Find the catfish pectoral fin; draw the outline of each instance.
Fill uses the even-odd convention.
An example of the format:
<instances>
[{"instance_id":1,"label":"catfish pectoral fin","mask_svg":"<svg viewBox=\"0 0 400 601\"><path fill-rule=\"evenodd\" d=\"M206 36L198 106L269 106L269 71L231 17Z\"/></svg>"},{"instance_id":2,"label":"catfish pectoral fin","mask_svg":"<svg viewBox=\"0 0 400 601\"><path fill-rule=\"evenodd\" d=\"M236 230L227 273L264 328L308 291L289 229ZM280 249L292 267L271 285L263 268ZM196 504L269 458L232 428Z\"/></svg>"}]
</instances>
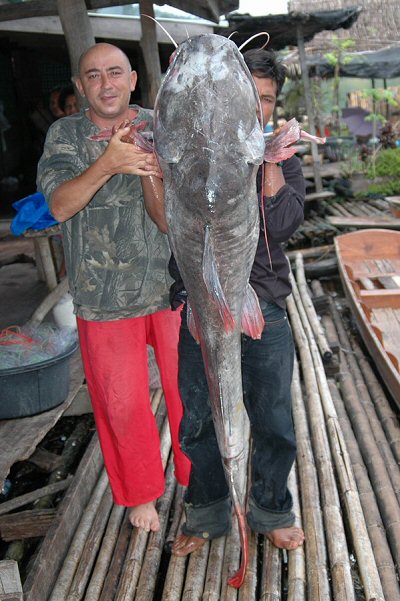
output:
<instances>
[{"instance_id":1,"label":"catfish pectoral fin","mask_svg":"<svg viewBox=\"0 0 400 601\"><path fill-rule=\"evenodd\" d=\"M233 331L235 327L235 321L227 302L219 278L213 250L209 226L205 226L205 233L203 259L203 266L202 266L204 282L208 292L216 304L224 326L225 332Z\"/></svg>"},{"instance_id":2,"label":"catfish pectoral fin","mask_svg":"<svg viewBox=\"0 0 400 601\"><path fill-rule=\"evenodd\" d=\"M257 295L252 286L248 283L245 292L243 303L241 325L243 333L254 339L260 339L264 328L265 323L259 303Z\"/></svg>"}]
</instances>

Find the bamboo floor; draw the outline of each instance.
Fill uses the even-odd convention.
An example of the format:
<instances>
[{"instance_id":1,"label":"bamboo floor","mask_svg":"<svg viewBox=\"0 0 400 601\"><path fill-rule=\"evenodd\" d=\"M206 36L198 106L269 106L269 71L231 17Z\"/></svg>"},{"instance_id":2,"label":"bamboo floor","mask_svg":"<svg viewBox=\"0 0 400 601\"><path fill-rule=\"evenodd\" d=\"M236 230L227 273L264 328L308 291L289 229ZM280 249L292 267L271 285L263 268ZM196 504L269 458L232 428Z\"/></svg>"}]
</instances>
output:
<instances>
[{"instance_id":1,"label":"bamboo floor","mask_svg":"<svg viewBox=\"0 0 400 601\"><path fill-rule=\"evenodd\" d=\"M399 417L349 321L345 300L336 294L336 285L330 280L306 282L302 254L297 254L293 269L293 293L287 306L297 349L293 387L293 414L298 448L297 459L290 481L298 524L302 525L306 538L304 546L296 551L284 552L276 549L261 535L250 534L249 565L244 585L239 591L227 586L227 578L238 568L240 556L238 534L235 525L230 536L212 541L188 558L175 558L167 551L182 522L182 488L176 485L170 454L170 438L161 388L152 391L152 404L160 430L161 446L166 475L166 492L158 502L162 527L160 532L147 534L130 526L124 508L113 506L97 438L94 434L73 476L63 481L63 499L47 516L48 525L24 575L21 592L3 591L2 564L0 560L0 600L36 601L386 601L400 601L399 576L400 550L400 434ZM31 523L36 517L34 506L12 505L14 500L0 504L0 530L3 537L3 525L24 513ZM317 305L321 314L314 313Z\"/></svg>"},{"instance_id":2,"label":"bamboo floor","mask_svg":"<svg viewBox=\"0 0 400 601\"><path fill-rule=\"evenodd\" d=\"M161 388L152 392L152 404L159 426L167 489L158 503L162 526L160 532L148 534L130 527L124 508L113 506L96 435L92 438L29 568L23 587L24 601L400 601L399 576L400 548L400 432L399 419L367 356L361 348L358 337L347 325L345 301L335 294L330 283L306 282L302 255L297 254L293 280L293 294L289 300L288 309L297 350L293 387L293 412L298 448L297 460L290 479L297 521L304 528L306 539L303 547L291 552L278 551L264 536L250 534L249 565L244 585L239 591L227 586L227 578L238 568L240 551L236 526L229 537L214 540L187 558L175 558L168 553L168 547L178 531L182 520L182 488L176 485L170 455L170 440ZM314 313L317 297L328 299L321 315Z\"/></svg>"}]
</instances>

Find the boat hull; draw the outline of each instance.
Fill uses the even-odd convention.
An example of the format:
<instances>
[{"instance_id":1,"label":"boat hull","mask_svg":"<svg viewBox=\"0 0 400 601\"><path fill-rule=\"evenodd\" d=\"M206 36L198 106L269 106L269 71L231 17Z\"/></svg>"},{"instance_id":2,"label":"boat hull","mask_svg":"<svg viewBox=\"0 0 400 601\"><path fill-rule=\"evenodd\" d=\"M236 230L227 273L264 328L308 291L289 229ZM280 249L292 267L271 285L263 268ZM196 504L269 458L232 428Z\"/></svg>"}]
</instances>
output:
<instances>
[{"instance_id":1,"label":"boat hull","mask_svg":"<svg viewBox=\"0 0 400 601\"><path fill-rule=\"evenodd\" d=\"M400 248L400 232L386 229L370 229L343 234L334 239L340 274L345 293L356 321L359 331L370 354L373 359L386 387L397 405L400 409Z\"/></svg>"}]
</instances>

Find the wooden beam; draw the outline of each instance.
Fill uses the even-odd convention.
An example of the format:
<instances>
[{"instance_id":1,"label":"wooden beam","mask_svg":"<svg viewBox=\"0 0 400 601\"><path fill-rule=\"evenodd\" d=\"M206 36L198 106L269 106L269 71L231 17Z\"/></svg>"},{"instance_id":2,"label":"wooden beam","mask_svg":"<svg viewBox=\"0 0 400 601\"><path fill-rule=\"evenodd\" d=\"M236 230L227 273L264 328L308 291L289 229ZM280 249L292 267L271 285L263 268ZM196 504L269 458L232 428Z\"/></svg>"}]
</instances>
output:
<instances>
[{"instance_id":1,"label":"wooden beam","mask_svg":"<svg viewBox=\"0 0 400 601\"><path fill-rule=\"evenodd\" d=\"M400 308L400 289L396 288L397 289L384 289L364 290L360 290L360 296L361 300L365 305L371 309L384 308Z\"/></svg>"},{"instance_id":2,"label":"wooden beam","mask_svg":"<svg viewBox=\"0 0 400 601\"><path fill-rule=\"evenodd\" d=\"M140 0L139 4L141 16L142 36L140 41L140 45L146 70L148 83L148 101L145 105L153 109L159 87L161 83L161 67L157 41L156 28L156 23L151 19L154 19L154 12L152 0Z\"/></svg>"},{"instance_id":3,"label":"wooden beam","mask_svg":"<svg viewBox=\"0 0 400 601\"><path fill-rule=\"evenodd\" d=\"M309 127L310 134L315 136L316 132L314 118L314 113L312 103L311 88L306 60L303 27L301 21L298 21L296 26L297 30L297 39L298 49L304 87L304 91ZM320 162L318 148L315 143L311 143L311 148L313 161L314 179L316 191L321 193L322 189L322 182L320 170Z\"/></svg>"},{"instance_id":4,"label":"wooden beam","mask_svg":"<svg viewBox=\"0 0 400 601\"><path fill-rule=\"evenodd\" d=\"M400 230L400 218L382 217L367 217L357 216L349 217L327 216L326 219L328 223L337 227L373 228L383 228Z\"/></svg>"}]
</instances>

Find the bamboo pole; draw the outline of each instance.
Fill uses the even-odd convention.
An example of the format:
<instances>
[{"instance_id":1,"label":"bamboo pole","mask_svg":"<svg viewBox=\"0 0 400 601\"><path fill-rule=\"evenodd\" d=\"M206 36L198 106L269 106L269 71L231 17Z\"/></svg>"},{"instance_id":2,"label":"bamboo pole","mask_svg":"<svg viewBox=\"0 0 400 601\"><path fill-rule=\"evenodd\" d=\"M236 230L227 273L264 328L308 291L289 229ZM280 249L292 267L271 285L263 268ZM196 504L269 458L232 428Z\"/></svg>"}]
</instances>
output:
<instances>
[{"instance_id":1,"label":"bamboo pole","mask_svg":"<svg viewBox=\"0 0 400 601\"><path fill-rule=\"evenodd\" d=\"M220 601L220 595L222 580L222 568L226 541L226 537L219 537L219 538L212 540L210 546L209 557L202 601Z\"/></svg>"},{"instance_id":2,"label":"bamboo pole","mask_svg":"<svg viewBox=\"0 0 400 601\"><path fill-rule=\"evenodd\" d=\"M350 337L351 346L356 356L357 361L364 378L365 382L381 424L398 465L400 465L400 425L399 420L395 412L391 407L381 385L374 373L367 359L363 354L359 345L354 336Z\"/></svg>"},{"instance_id":3,"label":"bamboo pole","mask_svg":"<svg viewBox=\"0 0 400 601\"><path fill-rule=\"evenodd\" d=\"M161 601L177 601L181 599L181 595L183 588L184 579L186 567L186 557L180 557L172 555L170 559L164 585L162 597ZM181 527L185 519L185 517L182 511L179 527Z\"/></svg>"},{"instance_id":4,"label":"bamboo pole","mask_svg":"<svg viewBox=\"0 0 400 601\"><path fill-rule=\"evenodd\" d=\"M303 512L302 516L306 541L305 545L306 567L308 598L312 601L330 601L330 590L327 553L319 488L317 470L314 460L310 434L300 381L299 366L295 360L292 385L293 407L293 414L297 445L297 461Z\"/></svg>"},{"instance_id":5,"label":"bamboo pole","mask_svg":"<svg viewBox=\"0 0 400 601\"><path fill-rule=\"evenodd\" d=\"M222 573L221 592L220 601L238 601L238 590L232 587L227 584L229 578L235 573L239 566L240 558L240 538L236 520L233 520L232 529L230 535L226 537L224 560L222 566Z\"/></svg>"},{"instance_id":6,"label":"bamboo pole","mask_svg":"<svg viewBox=\"0 0 400 601\"><path fill-rule=\"evenodd\" d=\"M154 533L149 534L142 529L134 528L122 572L122 576L119 585L115 601L130 601L134 599L136 589L139 579L146 547L149 537L153 537ZM153 412L155 403L159 401L156 417L159 429L161 430L160 439L160 450L162 462L164 467L166 465L171 446L171 441L168 422L165 416L165 403L161 403L162 393L153 395L152 404ZM162 530L164 534L166 526L162 523ZM162 425L159 423L163 419Z\"/></svg>"},{"instance_id":7,"label":"bamboo pole","mask_svg":"<svg viewBox=\"0 0 400 601\"><path fill-rule=\"evenodd\" d=\"M128 518L128 510L124 509L124 514L120 530L119 531L117 541L112 553L112 559L101 590L99 601L107 601L114 600L122 568L127 551L132 528Z\"/></svg>"},{"instance_id":8,"label":"bamboo pole","mask_svg":"<svg viewBox=\"0 0 400 601\"><path fill-rule=\"evenodd\" d=\"M172 502L176 486L173 462L170 460L166 473L166 486L164 495L161 498L157 506L161 526L159 532L152 532L149 539L144 560L142 567L138 584L135 594L135 598L141 601L152 601L154 597L159 567L163 550L163 542L167 527L168 517Z\"/></svg>"},{"instance_id":9,"label":"bamboo pole","mask_svg":"<svg viewBox=\"0 0 400 601\"><path fill-rule=\"evenodd\" d=\"M126 601L134 599L136 587L138 581L149 534L142 529L134 527L131 536L127 552L122 570L119 584L115 598L114 596L115 601Z\"/></svg>"},{"instance_id":10,"label":"bamboo pole","mask_svg":"<svg viewBox=\"0 0 400 601\"><path fill-rule=\"evenodd\" d=\"M343 367L342 372L338 377L341 393L354 431L358 441L363 458L373 485L382 517L386 530L394 560L398 569L400 565L400 508L385 464L374 437L374 432L358 396L353 379L348 372L346 355L341 350L340 360ZM336 308L332 303L332 313L342 346L346 348L345 332Z\"/></svg>"},{"instance_id":11,"label":"bamboo pole","mask_svg":"<svg viewBox=\"0 0 400 601\"><path fill-rule=\"evenodd\" d=\"M335 248L333 244L325 245L315 247L307 248L296 250L288 251L286 254L290 261L294 261L298 253L302 253L301 254L303 258L318 258L322 259L327 255L335 253Z\"/></svg>"},{"instance_id":12,"label":"bamboo pole","mask_svg":"<svg viewBox=\"0 0 400 601\"><path fill-rule=\"evenodd\" d=\"M14 498L8 501L6 501L0 504L0 516L8 513L25 505L35 502L40 498L50 495L53 495L66 489L70 485L73 478L73 475L68 475L66 478L60 481L49 484L41 488Z\"/></svg>"},{"instance_id":13,"label":"bamboo pole","mask_svg":"<svg viewBox=\"0 0 400 601\"><path fill-rule=\"evenodd\" d=\"M368 531L382 584L385 599L392 601L400 601L400 592L396 572L386 536L384 526L379 511L374 492L353 431L337 386L334 382L330 380L329 385L332 397L346 442L352 465L353 470Z\"/></svg>"},{"instance_id":14,"label":"bamboo pole","mask_svg":"<svg viewBox=\"0 0 400 601\"><path fill-rule=\"evenodd\" d=\"M327 542L334 595L339 599L349 601L355 599L347 546L338 492L333 471L332 459L318 385L317 378L314 371L313 358L309 349L310 339L306 336L302 321L307 319L304 310L301 320L299 312L301 302L296 283L292 276L292 295L288 300L288 308L295 337L299 349L304 380L307 392L307 404L313 448L319 476L322 505L327 537Z\"/></svg>"},{"instance_id":15,"label":"bamboo pole","mask_svg":"<svg viewBox=\"0 0 400 601\"><path fill-rule=\"evenodd\" d=\"M321 401L329 436L334 461L342 495L345 505L361 576L365 593L367 598L383 601L384 597L376 564L367 530L349 457L326 379L320 355L313 339L311 329L306 322L307 316L300 304L300 297L293 281L293 296L296 300L301 319L306 331L312 359L320 392ZM348 599L349 591L345 591L345 583L341 586L341 578L337 580L344 595L344 599ZM343 576L351 568L343 563Z\"/></svg>"},{"instance_id":16,"label":"bamboo pole","mask_svg":"<svg viewBox=\"0 0 400 601\"><path fill-rule=\"evenodd\" d=\"M86 587L90 577L107 523L112 507L112 495L109 486L105 491L102 499L97 511L90 531L86 539L79 562L78 566L76 571L68 593L68 601L81 601L84 595Z\"/></svg>"},{"instance_id":17,"label":"bamboo pole","mask_svg":"<svg viewBox=\"0 0 400 601\"><path fill-rule=\"evenodd\" d=\"M71 584L86 540L105 491L108 485L108 478L104 468L88 504L83 514L72 541L68 554L60 571L51 595L48 601L68 601L68 592Z\"/></svg>"},{"instance_id":18,"label":"bamboo pole","mask_svg":"<svg viewBox=\"0 0 400 601\"><path fill-rule=\"evenodd\" d=\"M264 537L264 543L262 561L262 574L260 596L260 601L279 601L282 599L281 590L282 568L281 553L268 539Z\"/></svg>"},{"instance_id":19,"label":"bamboo pole","mask_svg":"<svg viewBox=\"0 0 400 601\"><path fill-rule=\"evenodd\" d=\"M305 553L303 545L296 549L288 552L288 570L289 568L287 601L304 601L306 590L305 567ZM298 483L295 466L294 466L290 473L288 481L288 486L293 498L293 510L295 514L295 525L299 527L303 527L302 522Z\"/></svg>"},{"instance_id":20,"label":"bamboo pole","mask_svg":"<svg viewBox=\"0 0 400 601\"><path fill-rule=\"evenodd\" d=\"M208 558L209 552L209 542L208 542L190 555L188 563L186 577L182 597L182 601L201 601L202 598Z\"/></svg>"},{"instance_id":21,"label":"bamboo pole","mask_svg":"<svg viewBox=\"0 0 400 601\"><path fill-rule=\"evenodd\" d=\"M257 583L257 534L249 530L248 535L248 548L249 556L245 579L243 584L239 591L239 601L253 601L256 599Z\"/></svg>"},{"instance_id":22,"label":"bamboo pole","mask_svg":"<svg viewBox=\"0 0 400 601\"><path fill-rule=\"evenodd\" d=\"M368 420L372 434L386 467L386 471L391 481L395 493L400 504L400 473L399 466L393 454L390 446L387 440L385 432L376 413L372 400L356 358L353 353L346 353L344 362L348 366L354 384L358 394L359 403L354 408L357 414L364 414ZM350 341L341 320L337 319L336 322L339 335L343 348L351 349ZM338 318L337 310L334 306L332 310Z\"/></svg>"},{"instance_id":23,"label":"bamboo pole","mask_svg":"<svg viewBox=\"0 0 400 601\"><path fill-rule=\"evenodd\" d=\"M173 507L172 512L172 518L168 532L165 539L164 547L169 550L170 550L175 539L177 535L182 518L183 505L184 499L184 488L181 484L177 484L177 489L175 494Z\"/></svg>"},{"instance_id":24,"label":"bamboo pole","mask_svg":"<svg viewBox=\"0 0 400 601\"><path fill-rule=\"evenodd\" d=\"M326 336L319 319L307 289L307 284L304 272L304 265L301 253L297 253L295 263L296 267L296 278L301 299L304 308L318 345L322 357L325 361L329 361L332 356L332 352L327 341Z\"/></svg>"},{"instance_id":25,"label":"bamboo pole","mask_svg":"<svg viewBox=\"0 0 400 601\"><path fill-rule=\"evenodd\" d=\"M101 547L89 585L84 600L87 601L98 601L100 597L107 572L109 568L118 538L118 535L125 512L125 507L117 505L113 507L104 537L101 544Z\"/></svg>"}]
</instances>

